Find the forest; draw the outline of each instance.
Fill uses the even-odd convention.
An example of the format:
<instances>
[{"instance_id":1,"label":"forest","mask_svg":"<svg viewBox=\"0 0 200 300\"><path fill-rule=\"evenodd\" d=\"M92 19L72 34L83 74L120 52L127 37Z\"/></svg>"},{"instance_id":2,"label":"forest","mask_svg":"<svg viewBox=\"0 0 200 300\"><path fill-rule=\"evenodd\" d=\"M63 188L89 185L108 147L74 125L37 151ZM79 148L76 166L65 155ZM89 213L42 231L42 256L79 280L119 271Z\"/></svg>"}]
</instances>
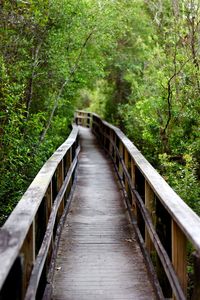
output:
<instances>
[{"instance_id":1,"label":"forest","mask_svg":"<svg viewBox=\"0 0 200 300\"><path fill-rule=\"evenodd\" d=\"M0 5L0 224L2 225L45 161L66 138L71 130L74 112L77 108L95 112L108 121L120 127L171 186L194 211L200 215L200 66L200 2L196 0L73 0L1 0Z\"/></svg>"}]
</instances>

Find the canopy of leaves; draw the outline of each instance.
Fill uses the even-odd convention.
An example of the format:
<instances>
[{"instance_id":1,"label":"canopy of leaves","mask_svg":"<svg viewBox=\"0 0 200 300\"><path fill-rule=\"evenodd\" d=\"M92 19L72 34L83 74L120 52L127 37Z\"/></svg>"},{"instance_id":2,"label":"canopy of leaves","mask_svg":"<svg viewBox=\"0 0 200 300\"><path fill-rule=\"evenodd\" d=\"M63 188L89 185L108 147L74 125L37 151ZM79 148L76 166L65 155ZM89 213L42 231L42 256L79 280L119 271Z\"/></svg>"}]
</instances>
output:
<instances>
[{"instance_id":1,"label":"canopy of leaves","mask_svg":"<svg viewBox=\"0 0 200 300\"><path fill-rule=\"evenodd\" d=\"M200 49L200 9L198 1L174 1L136 0L132 1L120 0L49 0L13 1L5 0L0 3L0 180L1 187L0 192L1 205L0 218L2 224L46 159L67 136L75 108L85 108L95 111L108 120L120 126L180 195L196 212L200 213L199 195L200 191L199 179L200 175L200 138L199 134L200 122L200 83L199 79Z\"/></svg>"},{"instance_id":2,"label":"canopy of leaves","mask_svg":"<svg viewBox=\"0 0 200 300\"><path fill-rule=\"evenodd\" d=\"M200 80L200 50L199 46L200 26L200 6L199 1L155 1L114 1L117 24L113 23L113 27L120 30L113 30L112 38L116 41L111 43L116 45L112 52L106 53L105 77L98 80L94 89L82 91L82 100L86 99L90 109L95 111L120 127L134 142L184 200L200 215L200 137L199 133L200 123Z\"/></svg>"}]
</instances>

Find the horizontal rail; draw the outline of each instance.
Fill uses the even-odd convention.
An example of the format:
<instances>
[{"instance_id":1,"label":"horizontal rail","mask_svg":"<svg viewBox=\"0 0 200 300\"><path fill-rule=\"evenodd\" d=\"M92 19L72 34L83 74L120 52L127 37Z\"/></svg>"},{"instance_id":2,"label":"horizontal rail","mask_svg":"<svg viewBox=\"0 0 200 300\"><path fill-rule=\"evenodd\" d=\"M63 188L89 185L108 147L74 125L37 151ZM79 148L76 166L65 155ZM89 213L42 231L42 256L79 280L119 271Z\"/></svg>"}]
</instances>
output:
<instances>
[{"instance_id":1,"label":"horizontal rail","mask_svg":"<svg viewBox=\"0 0 200 300\"><path fill-rule=\"evenodd\" d=\"M45 279L41 276L47 277L48 269L50 265L50 261L53 250L56 232L60 220L69 197L71 188L74 182L74 177L77 165L78 155L80 150L78 138L78 128L75 124L68 138L56 151L43 166L21 199L0 231L0 299L24 299L27 291L27 299L35 299L36 293L42 293L45 288L40 281ZM20 279L16 287L12 287L12 278L16 278L17 274ZM28 284L31 291L28 295L27 289ZM34 293L34 297L29 296ZM19 262L17 266L15 262Z\"/></svg>"},{"instance_id":2,"label":"horizontal rail","mask_svg":"<svg viewBox=\"0 0 200 300\"><path fill-rule=\"evenodd\" d=\"M177 279L177 277L167 253L161 242L157 233L155 229L149 213L140 195L135 188L126 167L124 162L120 154L118 149L116 147L116 151L118 156L121 160L122 168L123 166L123 171L127 179L129 187L132 192L135 196L135 200L145 222L145 224L151 239L153 242L155 248L164 268L165 272L166 273L175 295L177 299L185 299L185 297L182 290L179 282Z\"/></svg>"},{"instance_id":3,"label":"horizontal rail","mask_svg":"<svg viewBox=\"0 0 200 300\"><path fill-rule=\"evenodd\" d=\"M55 200L53 205L45 235L39 252L32 271L31 277L28 288L26 293L25 300L33 300L35 299L38 286L45 262L48 252L49 247L51 242L53 231L56 219L58 209L60 205L70 181L78 162L78 156L80 149L79 147L74 160L63 183L61 188Z\"/></svg>"},{"instance_id":4,"label":"horizontal rail","mask_svg":"<svg viewBox=\"0 0 200 300\"><path fill-rule=\"evenodd\" d=\"M152 257L157 274L163 290L164 296L168 298L172 296L170 289L172 289L175 299L186 299L187 289L187 240L191 243L196 250L196 254L199 258L200 252L200 219L172 189L161 176L152 166L129 139L124 135L120 129L101 119L98 115L82 111L76 113L76 124L85 125L84 115L98 139L109 154L114 162L120 178L123 183L131 205L132 206L131 213L136 219L148 253ZM163 277L164 272L169 283L162 283ZM193 295L194 299L200 299L195 296L199 293L194 290ZM197 283L199 278L194 278Z\"/></svg>"}]
</instances>

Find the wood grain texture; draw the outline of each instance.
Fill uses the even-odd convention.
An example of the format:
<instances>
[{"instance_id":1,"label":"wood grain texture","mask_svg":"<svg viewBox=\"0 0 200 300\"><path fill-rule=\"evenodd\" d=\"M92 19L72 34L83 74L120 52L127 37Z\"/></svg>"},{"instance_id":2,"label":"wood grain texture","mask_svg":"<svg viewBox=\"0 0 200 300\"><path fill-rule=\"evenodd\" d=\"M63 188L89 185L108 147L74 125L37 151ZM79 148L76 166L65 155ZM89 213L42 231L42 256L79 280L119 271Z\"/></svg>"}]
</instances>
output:
<instances>
[{"instance_id":1,"label":"wood grain texture","mask_svg":"<svg viewBox=\"0 0 200 300\"><path fill-rule=\"evenodd\" d=\"M128 151L134 163L138 168L143 175L153 191L158 198L174 220L186 236L192 243L196 249L196 250L200 251L200 236L199 232L200 224L200 219L188 205L178 196L162 177L153 167L146 159L137 148L124 134L120 129L114 126L103 120L97 115L93 113L93 124L95 123L97 128L101 124L105 127L107 127L111 129L115 132L116 136L123 144Z\"/></svg>"},{"instance_id":2,"label":"wood grain texture","mask_svg":"<svg viewBox=\"0 0 200 300\"><path fill-rule=\"evenodd\" d=\"M28 288L26 293L25 300L34 300L36 297L37 290L39 283L43 270L47 255L48 255L49 249L51 245L54 227L57 215L59 213L59 209L60 205L63 201L64 195L68 186L73 173L76 168L78 160L79 149L77 149L76 157L74 159L67 174L58 194L54 201L49 219L48 225L44 236L43 241L36 259L32 272ZM60 221L59 219L58 222Z\"/></svg>"},{"instance_id":3,"label":"wood grain texture","mask_svg":"<svg viewBox=\"0 0 200 300\"><path fill-rule=\"evenodd\" d=\"M77 184L70 212L62 233L60 246L57 259L56 271L53 284L54 288L53 293L53 300L94 300L119 299L123 300L130 299L156 299L155 295L149 279L147 273L146 267L138 244L136 243L134 234L129 223L123 200L116 181L112 167L111 162L105 158L104 153L99 148L95 139L88 129L81 128L81 135L82 151L80 156L80 160Z\"/></svg>"},{"instance_id":4,"label":"wood grain texture","mask_svg":"<svg viewBox=\"0 0 200 300\"><path fill-rule=\"evenodd\" d=\"M19 254L21 248L25 241L28 231L34 220L35 216L48 188L49 185L52 179L52 177L58 165L61 161L76 139L78 132L78 127L73 125L73 129L67 140L62 144L48 160L43 166L13 211L3 226L0 231L0 267L1 265L0 274L0 291L8 275L11 268Z\"/></svg>"},{"instance_id":5,"label":"wood grain texture","mask_svg":"<svg viewBox=\"0 0 200 300\"><path fill-rule=\"evenodd\" d=\"M185 236L174 221L172 221L172 261L174 268L176 272L185 295L187 295L187 246L187 241ZM174 299L176 299L175 296Z\"/></svg>"}]
</instances>

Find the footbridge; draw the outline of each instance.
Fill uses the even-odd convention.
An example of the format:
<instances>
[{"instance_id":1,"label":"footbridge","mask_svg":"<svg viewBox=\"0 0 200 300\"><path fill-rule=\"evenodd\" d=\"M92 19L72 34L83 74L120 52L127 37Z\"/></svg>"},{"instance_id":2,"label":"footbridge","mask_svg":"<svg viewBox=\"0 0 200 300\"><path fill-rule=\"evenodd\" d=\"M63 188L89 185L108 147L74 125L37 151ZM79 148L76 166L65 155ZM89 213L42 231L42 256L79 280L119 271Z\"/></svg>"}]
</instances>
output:
<instances>
[{"instance_id":1,"label":"footbridge","mask_svg":"<svg viewBox=\"0 0 200 300\"><path fill-rule=\"evenodd\" d=\"M185 299L200 300L200 219L170 187L133 144L118 128L102 120L98 115L82 111L77 111L73 128L68 138L44 165L0 231L0 300L32 300L36 299L73 300L83 300L174 299L181 300Z\"/></svg>"}]
</instances>

